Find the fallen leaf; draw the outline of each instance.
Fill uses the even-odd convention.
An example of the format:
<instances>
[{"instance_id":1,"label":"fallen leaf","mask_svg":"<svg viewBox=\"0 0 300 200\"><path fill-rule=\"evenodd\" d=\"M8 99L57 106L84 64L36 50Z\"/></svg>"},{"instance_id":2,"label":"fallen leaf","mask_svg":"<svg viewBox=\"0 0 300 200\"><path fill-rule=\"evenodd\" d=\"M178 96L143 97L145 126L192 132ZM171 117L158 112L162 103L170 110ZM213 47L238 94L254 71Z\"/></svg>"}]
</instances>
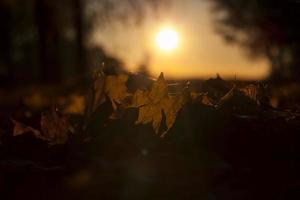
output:
<instances>
[{"instance_id":1,"label":"fallen leaf","mask_svg":"<svg viewBox=\"0 0 300 200\"><path fill-rule=\"evenodd\" d=\"M254 101L257 102L258 92L257 86L253 84L251 84L243 88L240 88L240 91L245 95Z\"/></svg>"},{"instance_id":2,"label":"fallen leaf","mask_svg":"<svg viewBox=\"0 0 300 200\"><path fill-rule=\"evenodd\" d=\"M207 106L214 106L213 100L209 97L208 96L207 94L202 94L201 97L201 103Z\"/></svg>"},{"instance_id":3,"label":"fallen leaf","mask_svg":"<svg viewBox=\"0 0 300 200\"><path fill-rule=\"evenodd\" d=\"M152 123L152 126L156 134L157 132L158 134L161 123L162 117L162 111L160 106L158 105L152 104L148 104L150 105L146 105L139 108L139 113L138 118L136 122L136 124L145 124Z\"/></svg>"},{"instance_id":4,"label":"fallen leaf","mask_svg":"<svg viewBox=\"0 0 300 200\"><path fill-rule=\"evenodd\" d=\"M191 98L193 101L197 101L202 95L201 93L193 92L190 93Z\"/></svg>"},{"instance_id":5,"label":"fallen leaf","mask_svg":"<svg viewBox=\"0 0 300 200\"><path fill-rule=\"evenodd\" d=\"M233 86L231 90L222 97L219 102L218 105L222 105L223 104L229 100L234 96L234 92L236 91L236 86Z\"/></svg>"},{"instance_id":6,"label":"fallen leaf","mask_svg":"<svg viewBox=\"0 0 300 200\"><path fill-rule=\"evenodd\" d=\"M156 82L153 83L151 90L149 94L149 97L154 104L159 102L160 101L165 97L168 95L168 87L164 78L164 76L162 72Z\"/></svg>"},{"instance_id":7,"label":"fallen leaf","mask_svg":"<svg viewBox=\"0 0 300 200\"><path fill-rule=\"evenodd\" d=\"M17 136L22 135L26 133L32 133L35 137L40 138L41 138L41 132L29 126L27 126L24 124L15 120L10 120L13 122L14 126L13 132L13 136Z\"/></svg>"},{"instance_id":8,"label":"fallen leaf","mask_svg":"<svg viewBox=\"0 0 300 200\"><path fill-rule=\"evenodd\" d=\"M232 87L231 84L221 78L219 74L218 73L216 78L212 78L204 82L201 87L201 91L209 94L207 95L215 101L219 101Z\"/></svg>"},{"instance_id":9,"label":"fallen leaf","mask_svg":"<svg viewBox=\"0 0 300 200\"><path fill-rule=\"evenodd\" d=\"M134 107L138 108L139 107L143 106L147 104L149 104L150 100L149 96L149 92L140 90L137 90L134 94L132 98L132 102L131 106Z\"/></svg>"},{"instance_id":10,"label":"fallen leaf","mask_svg":"<svg viewBox=\"0 0 300 200\"><path fill-rule=\"evenodd\" d=\"M110 98L112 105L115 111L117 108L117 107L116 103L121 104L122 101L128 96L126 83L128 79L128 75L122 74L123 75L111 76L107 76L105 80L105 91L106 95Z\"/></svg>"},{"instance_id":11,"label":"fallen leaf","mask_svg":"<svg viewBox=\"0 0 300 200\"><path fill-rule=\"evenodd\" d=\"M167 129L163 134L163 135L174 125L177 115L177 114L182 107L188 100L190 98L190 94L186 89L180 94L174 97L168 95L168 87L162 73L157 80L153 85L150 92L144 91L136 91L132 99L132 107L135 107L139 109L139 114L137 119L136 124L145 124L152 123L152 127L157 135L159 133L162 121L162 115L164 112L166 119L165 121Z\"/></svg>"},{"instance_id":12,"label":"fallen leaf","mask_svg":"<svg viewBox=\"0 0 300 200\"><path fill-rule=\"evenodd\" d=\"M67 105L63 111L63 113L68 114L83 114L85 109L85 97L80 95L73 95L69 97L69 101L70 101L68 105Z\"/></svg>"},{"instance_id":13,"label":"fallen leaf","mask_svg":"<svg viewBox=\"0 0 300 200\"><path fill-rule=\"evenodd\" d=\"M95 111L101 104L105 102L105 95L104 91L105 85L105 75L102 75L98 77L94 80L93 88L94 98L92 101L93 101L93 106L92 110Z\"/></svg>"},{"instance_id":14,"label":"fallen leaf","mask_svg":"<svg viewBox=\"0 0 300 200\"><path fill-rule=\"evenodd\" d=\"M65 144L68 138L69 129L68 125L68 121L66 117L61 115L54 108L50 111L46 112L42 114L41 121L41 128L43 135L42 135L44 140L48 141L50 145L59 144Z\"/></svg>"},{"instance_id":15,"label":"fallen leaf","mask_svg":"<svg viewBox=\"0 0 300 200\"><path fill-rule=\"evenodd\" d=\"M176 102L175 97L166 97L168 98L164 98L161 104L162 108L166 118L166 125L168 130L172 127L175 122L176 118L177 110L178 107L175 105L178 103L174 103Z\"/></svg>"}]
</instances>

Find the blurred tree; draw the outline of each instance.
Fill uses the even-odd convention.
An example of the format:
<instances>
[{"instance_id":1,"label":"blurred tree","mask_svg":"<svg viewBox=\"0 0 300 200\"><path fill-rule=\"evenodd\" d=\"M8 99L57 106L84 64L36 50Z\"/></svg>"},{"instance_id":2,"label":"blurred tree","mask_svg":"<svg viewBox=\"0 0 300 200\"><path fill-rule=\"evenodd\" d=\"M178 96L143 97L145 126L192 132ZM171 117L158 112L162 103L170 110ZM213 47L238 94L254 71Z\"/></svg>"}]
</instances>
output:
<instances>
[{"instance_id":1,"label":"blurred tree","mask_svg":"<svg viewBox=\"0 0 300 200\"><path fill-rule=\"evenodd\" d=\"M11 14L11 9L10 11L8 2L4 1L0 1L0 25L1 23L0 30L0 40L1 38L0 47L0 83L3 84L8 80L4 80L7 78L6 74L11 74L11 72L8 67L9 66L11 65L11 54L10 56L11 48L11 34L12 30L11 23L12 19Z\"/></svg>"},{"instance_id":2,"label":"blurred tree","mask_svg":"<svg viewBox=\"0 0 300 200\"><path fill-rule=\"evenodd\" d=\"M150 57L147 53L144 57L144 58L142 62L139 66L137 72L137 73L146 77L150 77L150 68L149 70Z\"/></svg>"},{"instance_id":3,"label":"blurred tree","mask_svg":"<svg viewBox=\"0 0 300 200\"><path fill-rule=\"evenodd\" d=\"M80 74L84 73L86 66L86 55L84 42L85 38L84 16L84 6L82 0L73 0L74 12L74 27L76 27L76 47L77 45L76 51L77 49L76 56L77 60L76 65L76 70L78 74Z\"/></svg>"},{"instance_id":4,"label":"blurred tree","mask_svg":"<svg viewBox=\"0 0 300 200\"><path fill-rule=\"evenodd\" d=\"M59 83L65 77L71 77L80 78L88 71L87 62L87 54L90 48L86 44L89 32L92 32L95 24L109 25L113 22L124 23L135 21L138 26L145 17L146 10L150 9L158 11L164 3L171 0L0 0L0 35L1 39L0 48L0 73L1 81L16 83L33 83L39 81L45 83ZM6 77L6 80L2 77Z\"/></svg>"},{"instance_id":5,"label":"blurred tree","mask_svg":"<svg viewBox=\"0 0 300 200\"><path fill-rule=\"evenodd\" d=\"M121 61L107 54L106 53L102 48L98 47L93 47L95 48L90 48L87 53L88 59L88 65L92 67L94 69L96 69L96 71L101 67L105 74L109 75L113 75L122 73L124 72L124 68L121 68L125 65Z\"/></svg>"},{"instance_id":6,"label":"blurred tree","mask_svg":"<svg viewBox=\"0 0 300 200\"><path fill-rule=\"evenodd\" d=\"M271 78L276 80L280 79L280 80L293 78L298 79L300 78L300 60L299 56L300 50L300 11L300 2L297 0L287 0L283 1L279 0L211 0L214 4L215 17L217 22L216 27L217 31L223 35L226 41L236 43L247 49L250 56L254 58L261 57L265 57L269 60L272 67L272 71Z\"/></svg>"},{"instance_id":7,"label":"blurred tree","mask_svg":"<svg viewBox=\"0 0 300 200\"><path fill-rule=\"evenodd\" d=\"M59 1L55 0L36 0L35 11L36 9L36 22L38 31L39 41L40 64L41 68L41 79L47 83L56 82L60 81L61 77L59 57L59 43L61 27L59 26L61 21L61 16L58 16L57 9Z\"/></svg>"}]
</instances>

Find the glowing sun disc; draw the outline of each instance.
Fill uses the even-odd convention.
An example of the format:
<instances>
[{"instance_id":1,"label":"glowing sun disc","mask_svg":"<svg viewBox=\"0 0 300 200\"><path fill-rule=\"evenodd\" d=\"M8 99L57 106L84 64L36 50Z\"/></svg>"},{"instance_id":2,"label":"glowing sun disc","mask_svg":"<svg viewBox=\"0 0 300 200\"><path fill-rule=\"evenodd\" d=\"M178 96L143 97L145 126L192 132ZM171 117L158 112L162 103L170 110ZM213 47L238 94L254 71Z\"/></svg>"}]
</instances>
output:
<instances>
[{"instance_id":1,"label":"glowing sun disc","mask_svg":"<svg viewBox=\"0 0 300 200\"><path fill-rule=\"evenodd\" d=\"M157 34L156 41L157 44L160 49L166 51L170 51L176 48L177 48L178 44L178 36L177 32L172 29L168 28L164 28L166 29L163 29Z\"/></svg>"}]
</instances>

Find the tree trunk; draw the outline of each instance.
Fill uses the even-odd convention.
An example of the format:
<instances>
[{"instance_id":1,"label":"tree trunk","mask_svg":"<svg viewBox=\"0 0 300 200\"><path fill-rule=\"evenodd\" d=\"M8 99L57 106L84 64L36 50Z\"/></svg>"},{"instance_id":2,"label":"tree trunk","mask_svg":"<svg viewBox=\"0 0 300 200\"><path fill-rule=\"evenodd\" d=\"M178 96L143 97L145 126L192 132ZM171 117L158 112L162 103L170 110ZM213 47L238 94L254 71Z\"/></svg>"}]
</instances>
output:
<instances>
[{"instance_id":1,"label":"tree trunk","mask_svg":"<svg viewBox=\"0 0 300 200\"><path fill-rule=\"evenodd\" d=\"M7 4L0 2L0 24L1 22L0 31L0 40L1 38L0 47L0 84L3 85L14 83L14 70L12 61L11 56L11 49L12 43L11 45L12 39L11 40L12 22L12 15L11 10Z\"/></svg>"},{"instance_id":2,"label":"tree trunk","mask_svg":"<svg viewBox=\"0 0 300 200\"><path fill-rule=\"evenodd\" d=\"M86 71L87 68L86 63L86 52L84 43L85 37L84 19L83 2L80 0L73 0L74 10L74 25L76 32L76 41L75 39L76 45L76 61L75 67L76 73L80 76L84 75Z\"/></svg>"},{"instance_id":3,"label":"tree trunk","mask_svg":"<svg viewBox=\"0 0 300 200\"><path fill-rule=\"evenodd\" d=\"M272 69L271 73L270 78L272 81L281 81L285 79L283 64L283 52L281 48L275 49L276 50L272 49L277 47L270 47L272 48L268 48L266 53L271 65Z\"/></svg>"},{"instance_id":4,"label":"tree trunk","mask_svg":"<svg viewBox=\"0 0 300 200\"><path fill-rule=\"evenodd\" d=\"M61 81L61 74L59 62L59 55L57 51L58 41L58 30L57 22L54 18L56 15L54 6L57 2L54 0L36 0L36 19L37 27L39 38L39 46L40 60L39 65L41 77L41 81L45 83L57 83Z\"/></svg>"}]
</instances>

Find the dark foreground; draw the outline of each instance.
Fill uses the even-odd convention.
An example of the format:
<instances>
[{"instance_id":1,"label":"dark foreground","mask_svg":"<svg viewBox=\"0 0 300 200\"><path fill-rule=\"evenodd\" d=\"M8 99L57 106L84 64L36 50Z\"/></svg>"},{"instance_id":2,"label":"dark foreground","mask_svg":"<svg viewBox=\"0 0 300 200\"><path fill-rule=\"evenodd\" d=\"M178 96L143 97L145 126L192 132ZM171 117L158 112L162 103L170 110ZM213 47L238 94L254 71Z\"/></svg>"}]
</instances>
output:
<instances>
[{"instance_id":1,"label":"dark foreground","mask_svg":"<svg viewBox=\"0 0 300 200\"><path fill-rule=\"evenodd\" d=\"M236 86L218 77L197 85L191 82L190 89L200 93L200 99L192 100L194 94L190 91L184 95L185 103L177 114L176 121L164 138L159 137L150 125L139 125L135 123L142 110L135 107L123 110L114 120L109 119L114 105L108 99L89 114L69 115L69 123L64 123L64 116L60 118L59 112L52 108L52 115L41 114L42 110L35 110L33 106L42 105L45 100L50 104L55 95L44 91L48 96L42 101L40 96L33 95L30 101L26 99L17 105L0 107L0 199L41 199L45 200L62 199L116 199L120 200L135 199L163 200L168 199L246 200L268 199L277 200L300 200L300 115L298 103L299 98L299 86L295 84L281 91L295 91L290 93L280 92L279 88L271 90L262 85L253 86L245 90L239 90ZM170 88L161 76L155 83L148 79L131 76L125 86L124 76L116 77L107 95L112 95L117 98L127 90L132 91L144 88L159 97L166 98L170 93L177 92L179 88ZM103 81L112 80L107 77L93 81L95 91L91 102L87 100L85 106L87 111L96 103L102 102L98 94L104 95ZM38 130L45 130L42 135L25 127L26 131L16 132L13 120L17 120ZM160 129L166 129L169 113L163 110ZM76 111L80 106L80 99L71 93L75 107L69 110ZM51 145L45 141L46 136L56 143ZM294 97L294 102L281 97L289 98ZM157 114L153 112L145 121ZM257 92L254 99L251 91ZM6 106L13 101L7 99ZM58 96L58 102L64 100ZM267 94L273 90L273 95Z\"/></svg>"},{"instance_id":2,"label":"dark foreground","mask_svg":"<svg viewBox=\"0 0 300 200\"><path fill-rule=\"evenodd\" d=\"M170 199L205 199L212 200L282 199L300 199L300 128L299 117L293 116L289 113L270 110L261 111L247 116L235 114L226 110L216 110L209 107L189 104L181 111L175 125L166 137L162 139L155 135L151 127L133 124L137 114L135 110L127 111L122 120L111 121L104 126L96 122L92 124L91 135L98 135L83 143L75 136L70 139L66 145L50 147L29 135L23 135L18 137L2 137L0 147L0 191L1 199L153 199L157 200ZM10 124L3 114L2 124Z\"/></svg>"}]
</instances>

